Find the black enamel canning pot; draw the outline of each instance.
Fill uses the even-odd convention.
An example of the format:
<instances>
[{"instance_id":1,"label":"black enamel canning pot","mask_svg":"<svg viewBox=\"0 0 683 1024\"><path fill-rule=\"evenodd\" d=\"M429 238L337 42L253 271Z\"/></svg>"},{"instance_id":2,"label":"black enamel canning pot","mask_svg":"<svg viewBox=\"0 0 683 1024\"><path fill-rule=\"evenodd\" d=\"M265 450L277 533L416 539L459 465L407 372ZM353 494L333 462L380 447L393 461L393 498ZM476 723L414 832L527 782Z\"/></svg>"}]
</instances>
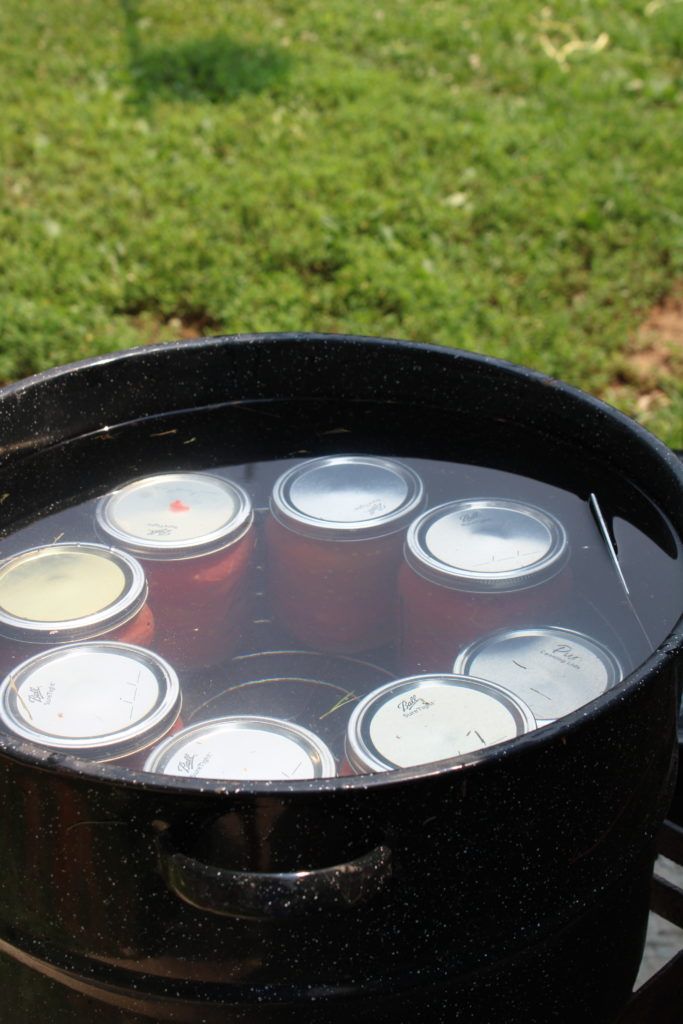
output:
<instances>
[{"instance_id":1,"label":"black enamel canning pot","mask_svg":"<svg viewBox=\"0 0 683 1024\"><path fill-rule=\"evenodd\" d=\"M446 762L383 774L312 781L232 784L152 775L124 767L94 765L0 734L0 953L0 999L9 1020L26 1024L38 1014L49 1024L173 1021L189 1024L371 1021L375 1024L613 1021L629 995L642 951L656 830L665 815L675 769L675 678L683 640L683 624L675 622L641 666L591 705L522 738ZM656 504L683 535L683 467L665 446L621 414L568 386L522 368L466 352L366 338L288 334L206 339L133 350L47 372L0 391L0 452L3 525L9 527L79 494L101 494L115 482L149 472L311 452L364 450L466 461L474 450L515 471L541 460L552 478L572 477L579 489L598 477ZM148 448L124 424L147 423Z\"/></svg>"}]
</instances>

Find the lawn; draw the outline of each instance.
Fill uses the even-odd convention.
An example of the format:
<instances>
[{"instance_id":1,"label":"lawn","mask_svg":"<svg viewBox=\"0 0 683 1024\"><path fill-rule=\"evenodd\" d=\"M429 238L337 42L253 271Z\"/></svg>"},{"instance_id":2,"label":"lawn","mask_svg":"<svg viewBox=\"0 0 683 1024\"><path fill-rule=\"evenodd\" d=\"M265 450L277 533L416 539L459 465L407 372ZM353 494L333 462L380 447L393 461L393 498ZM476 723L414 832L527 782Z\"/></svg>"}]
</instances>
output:
<instances>
[{"instance_id":1,"label":"lawn","mask_svg":"<svg viewBox=\"0 0 683 1024\"><path fill-rule=\"evenodd\" d=\"M526 0L484 0L476 5L449 0L290 0L5 0L0 11L0 146L3 192L0 226L0 379L7 381L49 366L113 349L196 334L294 329L393 336L477 350L533 366L598 394L638 418L673 446L683 446L683 332L661 326L679 317L683 280L683 4L678 0L560 0L551 8Z\"/></svg>"}]
</instances>

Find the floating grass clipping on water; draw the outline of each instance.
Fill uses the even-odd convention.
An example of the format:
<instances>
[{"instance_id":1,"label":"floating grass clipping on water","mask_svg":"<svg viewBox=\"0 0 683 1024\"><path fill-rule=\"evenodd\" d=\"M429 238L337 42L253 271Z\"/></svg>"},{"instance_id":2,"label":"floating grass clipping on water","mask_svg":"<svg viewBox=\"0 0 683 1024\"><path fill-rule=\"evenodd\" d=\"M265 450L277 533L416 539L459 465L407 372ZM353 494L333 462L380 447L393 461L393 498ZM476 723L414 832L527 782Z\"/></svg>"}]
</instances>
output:
<instances>
[{"instance_id":1,"label":"floating grass clipping on water","mask_svg":"<svg viewBox=\"0 0 683 1024\"><path fill-rule=\"evenodd\" d=\"M32 721L32 716L28 707L26 703L23 699L15 683L14 677L11 673L9 678L10 686L15 693L18 701L21 705L30 720Z\"/></svg>"},{"instance_id":2,"label":"floating grass clipping on water","mask_svg":"<svg viewBox=\"0 0 683 1024\"><path fill-rule=\"evenodd\" d=\"M321 721L336 711L341 709L351 702L358 699L353 692L348 692L335 703L330 709L320 716L319 720Z\"/></svg>"}]
</instances>

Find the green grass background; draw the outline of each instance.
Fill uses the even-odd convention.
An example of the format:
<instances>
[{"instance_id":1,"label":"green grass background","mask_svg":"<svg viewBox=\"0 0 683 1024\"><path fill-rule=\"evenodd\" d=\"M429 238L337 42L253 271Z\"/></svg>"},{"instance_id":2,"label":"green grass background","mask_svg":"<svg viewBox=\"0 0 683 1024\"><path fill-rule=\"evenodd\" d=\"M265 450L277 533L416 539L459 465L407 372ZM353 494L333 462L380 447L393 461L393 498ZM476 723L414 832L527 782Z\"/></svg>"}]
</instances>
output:
<instances>
[{"instance_id":1,"label":"green grass background","mask_svg":"<svg viewBox=\"0 0 683 1024\"><path fill-rule=\"evenodd\" d=\"M528 0L391 0L5 0L0 8L0 151L3 192L0 219L0 379L7 380L88 355L189 334L293 329L383 335L473 349L536 367L605 397L642 421L672 445L683 446L683 345L669 344L647 371L634 368L633 350L645 345L637 327L683 280L683 3L678 0L559 0L550 7Z\"/></svg>"}]
</instances>

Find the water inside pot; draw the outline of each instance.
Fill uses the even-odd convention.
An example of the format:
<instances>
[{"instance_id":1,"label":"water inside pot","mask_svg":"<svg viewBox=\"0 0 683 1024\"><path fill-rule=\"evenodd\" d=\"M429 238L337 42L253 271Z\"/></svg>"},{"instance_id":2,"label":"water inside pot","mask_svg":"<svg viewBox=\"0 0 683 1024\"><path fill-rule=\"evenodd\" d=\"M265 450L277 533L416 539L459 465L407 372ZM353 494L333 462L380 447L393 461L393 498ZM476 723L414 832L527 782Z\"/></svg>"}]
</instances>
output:
<instances>
[{"instance_id":1,"label":"water inside pot","mask_svg":"<svg viewBox=\"0 0 683 1024\"><path fill-rule=\"evenodd\" d=\"M396 402L310 401L237 402L126 423L72 439L11 464L5 477L3 557L6 561L29 549L75 545L112 545L96 516L103 496L147 475L202 473L236 484L252 504L255 516L229 544L201 554L198 563L133 550L151 580L162 573L147 602L157 626L153 635L142 632L140 606L123 623L138 623L132 639L120 628L84 636L48 630L38 646L23 633L0 645L0 674L31 739L99 761L209 778L291 778L385 770L463 755L552 721L589 702L645 660L670 631L680 613L683 591L680 542L663 513L624 477L586 459L580 447L498 419ZM359 458L408 468L422 484L424 495L397 529L374 529L366 536L345 533L349 518L326 536L278 523L270 508L274 484L290 469L341 456L352 466ZM146 708L145 727L122 745L63 746L59 731L30 732L46 702L61 719L102 692L98 644L115 642L156 649L178 678L183 707ZM447 564L446 571L406 567L403 548L411 523L443 507L426 546ZM191 509L185 492L179 491L153 529L163 538ZM132 655L118 700L126 704L141 679L142 664ZM247 534L252 538L239 572L225 563ZM87 662L75 690L74 641ZM552 569L534 572L552 546L559 554ZM173 644L186 627L199 654ZM22 591L21 615L31 620L31 589ZM93 735L111 730L94 706ZM56 706L55 681L64 678L65 708ZM457 547L457 558L439 549L446 522L446 542ZM150 762L150 753L165 741L168 753ZM26 663L41 655L40 676ZM394 553L390 567L384 549L388 537ZM560 541L545 539L559 522ZM380 514L370 501L366 517ZM455 609L438 621L449 601Z\"/></svg>"}]
</instances>

